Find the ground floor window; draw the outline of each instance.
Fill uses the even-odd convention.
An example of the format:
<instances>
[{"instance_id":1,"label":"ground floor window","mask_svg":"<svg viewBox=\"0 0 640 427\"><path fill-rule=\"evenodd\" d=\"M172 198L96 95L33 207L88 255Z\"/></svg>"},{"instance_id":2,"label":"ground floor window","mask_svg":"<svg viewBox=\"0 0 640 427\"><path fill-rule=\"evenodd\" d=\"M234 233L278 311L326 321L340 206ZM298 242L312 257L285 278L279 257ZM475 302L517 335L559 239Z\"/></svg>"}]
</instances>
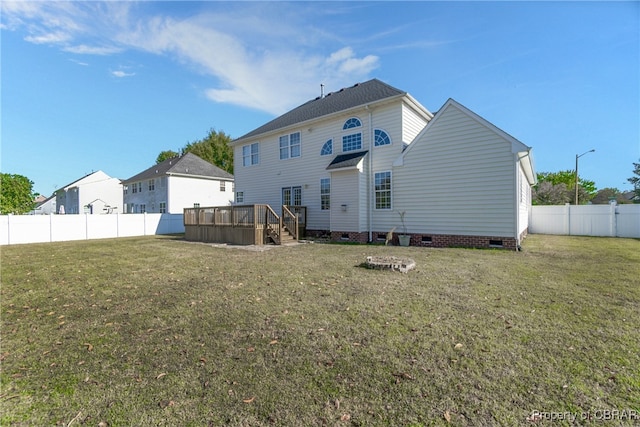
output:
<instances>
[{"instance_id":1,"label":"ground floor window","mask_svg":"<svg viewBox=\"0 0 640 427\"><path fill-rule=\"evenodd\" d=\"M320 182L320 194L321 210L330 210L330 178L322 178Z\"/></svg>"},{"instance_id":2,"label":"ground floor window","mask_svg":"<svg viewBox=\"0 0 640 427\"><path fill-rule=\"evenodd\" d=\"M243 203L244 201L244 193L241 191L240 191L236 193L236 203Z\"/></svg>"},{"instance_id":3,"label":"ground floor window","mask_svg":"<svg viewBox=\"0 0 640 427\"><path fill-rule=\"evenodd\" d=\"M288 206L292 205L294 206L298 206L302 205L301 196L302 190L302 186L294 186L290 187L282 187L282 204Z\"/></svg>"},{"instance_id":4,"label":"ground floor window","mask_svg":"<svg viewBox=\"0 0 640 427\"><path fill-rule=\"evenodd\" d=\"M375 209L391 209L391 173L392 172L388 171L383 172L375 173Z\"/></svg>"}]
</instances>

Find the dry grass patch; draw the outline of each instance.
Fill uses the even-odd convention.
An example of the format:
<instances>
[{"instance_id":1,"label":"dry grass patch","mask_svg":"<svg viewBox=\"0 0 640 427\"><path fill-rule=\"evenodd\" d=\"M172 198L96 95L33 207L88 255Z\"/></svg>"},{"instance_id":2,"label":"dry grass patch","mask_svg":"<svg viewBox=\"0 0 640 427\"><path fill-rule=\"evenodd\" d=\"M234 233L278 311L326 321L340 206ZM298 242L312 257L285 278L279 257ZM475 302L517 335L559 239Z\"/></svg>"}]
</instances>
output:
<instances>
[{"instance_id":1,"label":"dry grass patch","mask_svg":"<svg viewBox=\"0 0 640 427\"><path fill-rule=\"evenodd\" d=\"M436 249L314 244L255 252L188 243L169 236L2 247L2 322L1 425L206 425L527 425L533 411L581 413L598 410L640 411L640 240L544 236L529 236L521 253L498 250ZM418 266L407 274L361 268L368 255L390 255L413 258Z\"/></svg>"}]
</instances>

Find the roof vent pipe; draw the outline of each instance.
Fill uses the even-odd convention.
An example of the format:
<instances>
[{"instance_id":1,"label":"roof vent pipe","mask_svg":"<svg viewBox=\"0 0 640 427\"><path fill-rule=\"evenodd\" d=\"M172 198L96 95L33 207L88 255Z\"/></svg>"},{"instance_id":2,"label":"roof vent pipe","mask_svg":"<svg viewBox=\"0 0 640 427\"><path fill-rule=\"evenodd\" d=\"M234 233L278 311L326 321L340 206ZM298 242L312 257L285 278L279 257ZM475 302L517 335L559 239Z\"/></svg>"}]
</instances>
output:
<instances>
[{"instance_id":1,"label":"roof vent pipe","mask_svg":"<svg viewBox=\"0 0 640 427\"><path fill-rule=\"evenodd\" d=\"M321 93L320 97L323 98L324 98L324 85L322 82L320 85L321 89Z\"/></svg>"}]
</instances>

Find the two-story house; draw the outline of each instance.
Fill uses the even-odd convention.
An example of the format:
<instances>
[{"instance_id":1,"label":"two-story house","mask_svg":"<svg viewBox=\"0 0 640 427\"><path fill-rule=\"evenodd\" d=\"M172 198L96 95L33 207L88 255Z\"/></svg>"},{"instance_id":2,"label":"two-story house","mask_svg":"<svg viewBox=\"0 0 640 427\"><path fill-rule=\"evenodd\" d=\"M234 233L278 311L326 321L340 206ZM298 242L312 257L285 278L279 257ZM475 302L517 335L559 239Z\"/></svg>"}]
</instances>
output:
<instances>
[{"instance_id":1,"label":"two-story house","mask_svg":"<svg viewBox=\"0 0 640 427\"><path fill-rule=\"evenodd\" d=\"M184 208L198 206L213 206L228 205L233 201L234 187L234 176L192 153L187 153L181 156L169 159L150 167L128 179L123 181L124 205L124 213L183 213Z\"/></svg>"},{"instance_id":2,"label":"two-story house","mask_svg":"<svg viewBox=\"0 0 640 427\"><path fill-rule=\"evenodd\" d=\"M365 242L384 241L389 230L404 231L399 215L404 211L404 223L412 245L436 246L517 247L527 231L531 189L535 179L531 149L460 104L450 98L434 116L408 93L375 79L311 100L233 141L237 204L268 204L278 211L281 205L302 205L307 207L306 229L308 234L330 234L332 239Z\"/></svg>"},{"instance_id":3,"label":"two-story house","mask_svg":"<svg viewBox=\"0 0 640 427\"><path fill-rule=\"evenodd\" d=\"M122 184L119 179L111 177L102 171L99 171L91 173L55 191L55 204L52 203L59 214L101 214L116 213L122 205Z\"/></svg>"}]
</instances>

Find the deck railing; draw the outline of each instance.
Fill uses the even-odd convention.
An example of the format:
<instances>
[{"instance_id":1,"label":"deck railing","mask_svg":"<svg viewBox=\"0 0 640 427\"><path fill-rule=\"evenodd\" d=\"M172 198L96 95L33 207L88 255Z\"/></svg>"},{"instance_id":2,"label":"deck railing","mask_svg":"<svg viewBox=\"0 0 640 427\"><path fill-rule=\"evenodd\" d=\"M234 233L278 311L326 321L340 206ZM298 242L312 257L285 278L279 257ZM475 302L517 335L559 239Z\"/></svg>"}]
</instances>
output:
<instances>
[{"instance_id":1,"label":"deck railing","mask_svg":"<svg viewBox=\"0 0 640 427\"><path fill-rule=\"evenodd\" d=\"M306 221L306 206L282 206L282 213L280 217L268 204L256 204L254 205L236 205L213 207L197 207L184 209L184 222L185 228L192 226L187 233L191 238L212 239L224 239L232 232L233 236L242 235L241 241L245 241L249 238L257 244L267 243L269 238L277 244L282 244L282 234L287 232L297 240L300 236L300 225L304 225ZM247 237L247 229L256 230L250 234L256 237ZM209 226L213 226L216 231L212 231ZM202 236L197 230L203 231Z\"/></svg>"},{"instance_id":2,"label":"deck railing","mask_svg":"<svg viewBox=\"0 0 640 427\"><path fill-rule=\"evenodd\" d=\"M282 208L282 222L291 235L297 240L299 232L298 227L298 215L290 210L289 206L283 205Z\"/></svg>"}]
</instances>

